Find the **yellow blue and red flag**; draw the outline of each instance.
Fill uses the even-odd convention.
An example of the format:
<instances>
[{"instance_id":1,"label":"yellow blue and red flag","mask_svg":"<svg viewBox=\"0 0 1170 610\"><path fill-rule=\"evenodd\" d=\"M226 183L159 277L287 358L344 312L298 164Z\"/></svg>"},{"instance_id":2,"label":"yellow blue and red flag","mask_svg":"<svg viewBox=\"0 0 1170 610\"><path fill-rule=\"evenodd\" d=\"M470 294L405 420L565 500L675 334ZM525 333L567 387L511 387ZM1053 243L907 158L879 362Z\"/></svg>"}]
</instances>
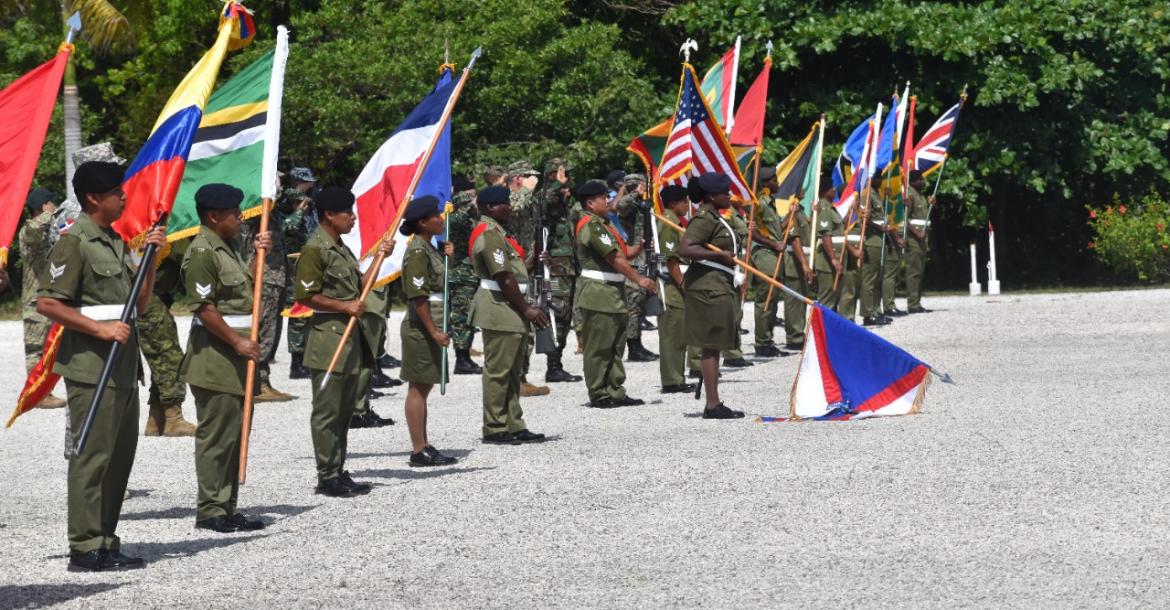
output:
<instances>
[{"instance_id":1,"label":"yellow blue and red flag","mask_svg":"<svg viewBox=\"0 0 1170 610\"><path fill-rule=\"evenodd\" d=\"M170 212L180 186L195 135L224 58L229 51L244 47L255 37L255 27L249 11L238 2L230 1L221 12L217 38L212 47L188 73L167 102L146 142L127 170L123 185L127 202L122 217L112 225L128 243L145 233L161 214Z\"/></svg>"}]
</instances>

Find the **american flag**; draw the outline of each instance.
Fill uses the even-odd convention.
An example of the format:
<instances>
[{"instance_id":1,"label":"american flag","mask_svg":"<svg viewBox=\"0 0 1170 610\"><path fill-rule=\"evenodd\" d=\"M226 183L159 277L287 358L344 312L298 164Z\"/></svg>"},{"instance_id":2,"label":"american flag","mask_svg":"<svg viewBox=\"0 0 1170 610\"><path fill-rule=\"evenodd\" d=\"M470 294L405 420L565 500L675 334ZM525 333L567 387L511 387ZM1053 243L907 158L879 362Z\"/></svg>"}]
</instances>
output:
<instances>
[{"instance_id":1,"label":"american flag","mask_svg":"<svg viewBox=\"0 0 1170 610\"><path fill-rule=\"evenodd\" d=\"M722 172L731 178L730 194L734 198L749 201L753 199L751 191L736 162L736 158L719 124L714 120L712 111L701 93L693 67L685 63L678 105L655 182L660 185L671 184L686 185L688 177L710 172Z\"/></svg>"},{"instance_id":2,"label":"american flag","mask_svg":"<svg viewBox=\"0 0 1170 610\"><path fill-rule=\"evenodd\" d=\"M926 173L932 170L945 160L962 105L961 101L951 107L930 128L915 147L913 155L913 168Z\"/></svg>"}]
</instances>

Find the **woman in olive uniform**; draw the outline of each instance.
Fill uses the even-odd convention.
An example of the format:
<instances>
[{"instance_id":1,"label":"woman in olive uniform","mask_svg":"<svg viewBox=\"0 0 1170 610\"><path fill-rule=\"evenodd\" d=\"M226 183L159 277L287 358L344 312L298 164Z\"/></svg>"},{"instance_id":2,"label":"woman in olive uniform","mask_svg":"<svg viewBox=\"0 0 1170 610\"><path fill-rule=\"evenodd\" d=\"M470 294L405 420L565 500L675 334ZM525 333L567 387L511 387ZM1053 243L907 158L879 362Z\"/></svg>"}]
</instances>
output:
<instances>
[{"instance_id":1,"label":"woman in olive uniform","mask_svg":"<svg viewBox=\"0 0 1170 610\"><path fill-rule=\"evenodd\" d=\"M191 300L189 307L193 315L187 350L179 369L182 380L190 386L195 400L199 425L195 434L195 462L198 485L196 527L223 533L263 529L264 523L236 512L242 415L247 361L261 361L260 345L249 339L253 298L253 277L235 244L241 225L239 206L244 196L240 189L224 184L207 184L195 193L195 202L201 225L181 263L182 281ZM267 250L271 244L270 234L262 232L254 240L256 250Z\"/></svg>"},{"instance_id":2,"label":"woman in olive uniform","mask_svg":"<svg viewBox=\"0 0 1170 610\"><path fill-rule=\"evenodd\" d=\"M736 307L737 301L736 291L743 278L731 253L737 250L737 239L732 229L721 216L721 212L730 206L730 177L721 173L706 173L697 178L698 189L702 192L702 204L683 235L679 255L693 261L684 277L686 343L701 350L701 381L707 394L703 419L735 419L744 417L744 412L730 409L720 401L718 393L719 358L721 350L732 349L738 344ZM711 251L706 245L714 245L719 251Z\"/></svg>"},{"instance_id":3,"label":"woman in olive uniform","mask_svg":"<svg viewBox=\"0 0 1170 610\"><path fill-rule=\"evenodd\" d=\"M451 342L435 321L441 320L443 305L444 264L441 256L431 242L434 237L443 232L444 226L437 197L426 196L411 201L404 213L401 233L413 237L408 244L404 259L402 275L405 294L408 301L407 313L401 324L402 360L401 378L409 383L405 404L405 414L412 446L409 464L413 467L442 466L456 463L456 459L442 454L427 441L427 398L434 385L441 381L442 352ZM453 246L446 242L442 255L452 256Z\"/></svg>"}]
</instances>

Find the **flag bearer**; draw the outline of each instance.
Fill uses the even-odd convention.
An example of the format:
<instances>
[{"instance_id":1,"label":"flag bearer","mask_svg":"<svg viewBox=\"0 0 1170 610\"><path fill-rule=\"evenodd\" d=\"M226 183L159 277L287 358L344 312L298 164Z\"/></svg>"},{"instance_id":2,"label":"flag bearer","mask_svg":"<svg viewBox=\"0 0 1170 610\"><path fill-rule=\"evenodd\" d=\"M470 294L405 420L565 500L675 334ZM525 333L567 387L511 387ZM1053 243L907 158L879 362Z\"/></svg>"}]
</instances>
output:
<instances>
[{"instance_id":1,"label":"flag bearer","mask_svg":"<svg viewBox=\"0 0 1170 610\"><path fill-rule=\"evenodd\" d=\"M471 305L471 322L482 330L484 343L483 386L483 442L491 444L517 444L544 441L545 435L528 431L519 402L521 380L529 325L547 326L549 322L544 312L528 303L524 296L527 278L523 248L514 239L507 237L503 227L511 212L508 188L497 184L480 191L477 197L481 221L473 231L469 246L470 259L481 282Z\"/></svg>"},{"instance_id":2,"label":"flag bearer","mask_svg":"<svg viewBox=\"0 0 1170 610\"><path fill-rule=\"evenodd\" d=\"M370 492L369 484L355 482L344 469L350 420L354 407L363 397L358 378L362 368L374 368L375 348L366 339L360 320L365 309L360 297L364 279L359 272L357 261L340 237L352 230L356 219L353 209L355 198L349 190L339 187L328 187L320 191L314 201L319 214L319 225L303 248L295 273L295 300L315 311L308 323L303 364L312 372L313 408L311 418L311 430L317 467L318 483L314 492L333 497L350 497ZM360 319L348 337L327 385L322 387L330 362L351 317ZM393 242L385 239L380 247L384 253L392 252ZM378 272L373 266L366 274Z\"/></svg>"},{"instance_id":3,"label":"flag bearer","mask_svg":"<svg viewBox=\"0 0 1170 610\"><path fill-rule=\"evenodd\" d=\"M637 273L628 261L626 244L606 216L609 205L607 186L603 181L591 180L579 187L575 193L586 213L577 223L576 230L577 253L581 268L577 293L578 302L583 316L584 372L591 407L608 408L645 404L643 400L628 396L624 387L625 373L622 361L630 319L625 294L627 279L643 290L656 293L657 287L653 281Z\"/></svg>"},{"instance_id":4,"label":"flag bearer","mask_svg":"<svg viewBox=\"0 0 1170 610\"><path fill-rule=\"evenodd\" d=\"M408 310L400 328L403 358L401 377L409 383L405 405L405 414L412 447L409 465L415 467L443 466L456 463L456 459L442 454L429 441L427 434L427 401L429 393L445 374L442 353L452 341L441 329L444 304L444 265L442 256L450 257L455 251L450 243L443 244L443 255L432 244L432 240L445 229L437 197L426 196L411 201L404 213L400 233L412 237L404 256L402 275Z\"/></svg>"},{"instance_id":5,"label":"flag bearer","mask_svg":"<svg viewBox=\"0 0 1170 610\"><path fill-rule=\"evenodd\" d=\"M908 240L906 259L907 267L908 312L912 314L929 312L921 304L921 284L929 251L928 234L930 223L930 211L935 202L935 197L925 198L922 193L926 186L924 177L920 170L911 170L908 193L909 199L907 204Z\"/></svg>"},{"instance_id":6,"label":"flag bearer","mask_svg":"<svg viewBox=\"0 0 1170 610\"><path fill-rule=\"evenodd\" d=\"M842 256L846 241L844 224L840 215L832 204L835 191L830 182L826 181L827 187L822 190L818 201L817 222L818 226L814 228L818 235L817 251L813 253L817 292L817 300L827 308L836 310L840 301L843 286L839 283L834 287L841 272Z\"/></svg>"},{"instance_id":7,"label":"flag bearer","mask_svg":"<svg viewBox=\"0 0 1170 610\"><path fill-rule=\"evenodd\" d=\"M779 188L774 167L766 165L759 170L760 191L755 209L755 227L751 236L754 243L751 253L751 265L770 274L775 267L779 254L784 248L784 224L776 208L772 194ZM783 355L773 342L773 332L778 308L779 296L773 292L773 298L768 302L769 285L758 280L751 283L754 287L755 335L754 348L756 356L765 357L778 357Z\"/></svg>"},{"instance_id":8,"label":"flag bearer","mask_svg":"<svg viewBox=\"0 0 1170 610\"><path fill-rule=\"evenodd\" d=\"M864 256L861 267L861 306L864 326L880 326L892 322L892 318L885 317L880 311L881 269L881 262L884 239L883 235L887 230L887 222L882 210L882 203L877 193L881 183L880 175L872 178L868 202L861 202L859 197L859 206L868 206L863 218L865 222Z\"/></svg>"},{"instance_id":9,"label":"flag bearer","mask_svg":"<svg viewBox=\"0 0 1170 610\"><path fill-rule=\"evenodd\" d=\"M195 442L195 464L198 486L195 527L222 533L257 530L265 527L262 521L248 518L236 510L238 491L239 451L246 371L249 359L258 363L263 360L259 343L249 340L253 297L253 274L235 244L241 229L240 204L243 199L243 191L226 184L206 184L197 190L194 203L202 225L187 250L181 265L183 284L190 299L189 307L193 315L187 351L180 367L182 378L190 387L195 400L198 420ZM253 240L256 250L270 248L270 233L258 233Z\"/></svg>"},{"instance_id":10,"label":"flag bearer","mask_svg":"<svg viewBox=\"0 0 1170 610\"><path fill-rule=\"evenodd\" d=\"M122 555L116 529L136 449L139 405L137 384L141 376L138 340L133 327L119 321L137 272L128 248L110 225L121 216L127 200L122 189L123 171L116 163L89 162L79 165L71 182L84 211L50 251L47 269L38 292L38 312L64 327L53 371L65 378L69 416L69 444L75 446L113 340L123 345L103 393L85 452L70 456L68 467L68 535L70 550L70 569L94 570L142 567L142 559ZM137 312L145 312L151 293L155 269L148 268L136 304ZM157 227L146 234L146 242L160 248L166 245L165 230Z\"/></svg>"},{"instance_id":11,"label":"flag bearer","mask_svg":"<svg viewBox=\"0 0 1170 610\"><path fill-rule=\"evenodd\" d=\"M738 301L736 292L744 277L736 270L733 254L738 246L736 235L720 213L730 206L730 178L724 173L705 173L697 179L698 191L702 193L702 204L686 228L678 254L692 261L684 278L686 343L701 350L701 381L707 393L703 419L735 419L744 417L743 411L729 409L718 397L719 351L733 348L738 344L736 308ZM708 243L718 248L718 252L707 249Z\"/></svg>"},{"instance_id":12,"label":"flag bearer","mask_svg":"<svg viewBox=\"0 0 1170 610\"><path fill-rule=\"evenodd\" d=\"M678 253L681 242L682 232L668 225L660 224L658 251L665 260L665 273L660 274L665 290L662 296L665 311L659 318L658 326L660 359L659 364L662 393L685 393L694 391L694 384L687 383L684 375L687 353L684 335L685 309L683 290L684 278L681 258ZM681 225L680 219L684 217L690 205L685 187L669 185L661 189L660 198L664 207L663 216L676 225Z\"/></svg>"},{"instance_id":13,"label":"flag bearer","mask_svg":"<svg viewBox=\"0 0 1170 610\"><path fill-rule=\"evenodd\" d=\"M786 255L783 261L784 284L806 296L812 294L812 283L815 277L810 260L812 256L810 236L810 221L800 201L794 201L789 211L793 216L792 221L785 224L791 227L785 248ZM784 302L784 317L786 336L785 347L792 350L802 350L805 338L806 305L804 301L786 292L783 296Z\"/></svg>"}]
</instances>

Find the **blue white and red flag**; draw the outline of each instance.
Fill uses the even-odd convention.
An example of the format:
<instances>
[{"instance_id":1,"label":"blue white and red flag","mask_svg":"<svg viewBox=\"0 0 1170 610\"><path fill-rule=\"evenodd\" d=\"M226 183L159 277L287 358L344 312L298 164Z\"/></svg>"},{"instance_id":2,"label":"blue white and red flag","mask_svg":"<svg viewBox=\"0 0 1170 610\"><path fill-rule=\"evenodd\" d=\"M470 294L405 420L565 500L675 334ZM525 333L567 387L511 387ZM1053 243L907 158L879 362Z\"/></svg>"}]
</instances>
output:
<instances>
[{"instance_id":1,"label":"blue white and red flag","mask_svg":"<svg viewBox=\"0 0 1170 610\"><path fill-rule=\"evenodd\" d=\"M946 158L962 105L962 101L949 108L930 128L914 148L912 169L916 169L926 174L930 173L940 165Z\"/></svg>"}]
</instances>

